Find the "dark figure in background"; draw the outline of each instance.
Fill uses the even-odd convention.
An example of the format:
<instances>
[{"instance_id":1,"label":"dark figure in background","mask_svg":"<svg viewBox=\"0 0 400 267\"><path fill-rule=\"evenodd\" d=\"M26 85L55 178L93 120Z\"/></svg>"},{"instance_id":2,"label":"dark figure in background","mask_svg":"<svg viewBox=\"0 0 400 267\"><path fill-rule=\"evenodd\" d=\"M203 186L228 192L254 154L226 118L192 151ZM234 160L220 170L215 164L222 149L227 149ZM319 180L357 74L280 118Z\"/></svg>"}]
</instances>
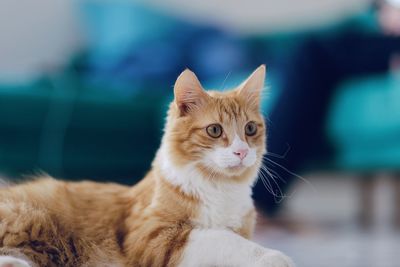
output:
<instances>
[{"instance_id":1,"label":"dark figure in background","mask_svg":"<svg viewBox=\"0 0 400 267\"><path fill-rule=\"evenodd\" d=\"M269 117L268 151L277 155L266 156L288 170L266 161L266 163L272 174L276 173L281 179L275 179L276 183L270 181L270 185L275 194L267 193L260 179L254 189L254 198L258 207L262 209L266 214L271 216L275 215L283 198L281 196L287 192L289 187L296 179L290 172L298 173L307 161L320 152L324 137L323 126L329 104L335 89L340 83L349 78L353 77L388 72L390 64L400 53L400 7L384 4L380 7L378 15L383 32L379 34L371 34L351 32L345 33L333 39L320 39L310 40L302 45L290 62L290 66L286 71L283 89ZM277 156L285 154L284 158Z\"/></svg>"}]
</instances>

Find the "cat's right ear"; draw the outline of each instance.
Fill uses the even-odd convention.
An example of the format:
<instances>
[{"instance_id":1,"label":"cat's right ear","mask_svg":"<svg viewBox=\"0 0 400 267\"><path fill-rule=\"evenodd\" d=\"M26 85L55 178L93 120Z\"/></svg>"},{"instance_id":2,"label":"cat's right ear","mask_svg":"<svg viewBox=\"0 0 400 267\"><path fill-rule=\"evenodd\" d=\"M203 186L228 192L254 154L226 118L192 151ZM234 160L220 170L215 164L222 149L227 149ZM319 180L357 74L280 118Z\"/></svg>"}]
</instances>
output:
<instances>
[{"instance_id":1,"label":"cat's right ear","mask_svg":"<svg viewBox=\"0 0 400 267\"><path fill-rule=\"evenodd\" d=\"M188 69L187 69L181 73L177 79L175 83L174 88L175 103L180 111L180 115L184 116L203 106L209 97L202 87L198 79L194 73Z\"/></svg>"}]
</instances>

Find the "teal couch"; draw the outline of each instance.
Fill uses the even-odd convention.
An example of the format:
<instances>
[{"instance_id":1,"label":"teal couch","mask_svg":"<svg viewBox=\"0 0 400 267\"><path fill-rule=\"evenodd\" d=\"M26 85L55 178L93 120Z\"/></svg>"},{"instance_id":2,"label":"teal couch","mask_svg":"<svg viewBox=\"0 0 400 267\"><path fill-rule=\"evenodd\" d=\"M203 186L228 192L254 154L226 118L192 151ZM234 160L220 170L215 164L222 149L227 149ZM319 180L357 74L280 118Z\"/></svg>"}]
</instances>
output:
<instances>
[{"instance_id":1,"label":"teal couch","mask_svg":"<svg viewBox=\"0 0 400 267\"><path fill-rule=\"evenodd\" d=\"M342 85L338 90L333 100L331 110L327 122L327 131L329 138L335 146L337 153L333 163L335 167L346 170L365 171L387 170L400 171L400 76L393 74L391 74L349 81Z\"/></svg>"},{"instance_id":2,"label":"teal couch","mask_svg":"<svg viewBox=\"0 0 400 267\"><path fill-rule=\"evenodd\" d=\"M0 86L0 171L14 176L18 176L44 170L54 175L72 179L84 177L103 180L115 180L126 183L136 182L149 167L160 140L166 108L172 97L171 93L163 94L151 89L145 89L134 95L126 96L118 91L87 87L70 77L61 77L51 80L42 80L27 86ZM314 167L328 166L335 169L357 171L396 170L400 169L400 84L398 77L387 75L346 82L339 88L333 100L327 121L327 136L336 149L336 153L331 161Z\"/></svg>"},{"instance_id":3,"label":"teal couch","mask_svg":"<svg viewBox=\"0 0 400 267\"><path fill-rule=\"evenodd\" d=\"M107 181L114 181L130 184L139 180L150 167L151 162L159 143L162 132L164 111L168 101L164 95L144 89L133 95L128 96L117 90L90 87L67 72L57 77L43 79L27 85L12 86L0 85L0 173L13 177L18 177L35 174L44 171L52 175L70 179L80 179L84 178Z\"/></svg>"},{"instance_id":4,"label":"teal couch","mask_svg":"<svg viewBox=\"0 0 400 267\"><path fill-rule=\"evenodd\" d=\"M141 178L149 167L160 140L167 104L172 98L172 88L167 85L163 88L140 88L140 84L132 85L139 88L132 94L127 94L122 91L102 83L90 84L70 69L63 73L19 86L0 84L0 172L18 177L24 174L31 174L43 170L53 175L71 179L88 178L98 180L111 180L126 183L133 183ZM327 121L327 136L338 152L328 162L315 164L312 168L322 168L328 166L335 169L373 172L380 169L398 170L400 166L400 81L394 76L387 75L346 82L336 93ZM108 61L111 51L124 51L116 40L125 40L135 36L140 36L147 31L126 30L109 35L106 30L113 31L115 25L126 24L118 10L130 18L132 10L122 6L117 6L113 9L101 9L85 6L91 16L97 18L100 13L103 24L100 32L87 30L94 35L90 57ZM291 35L257 37L249 41L252 46L259 48L260 44L266 44L276 50L274 53L287 54L298 40L308 35L296 33ZM372 30L376 27L369 13L359 17L352 21L335 26L334 30L324 29L325 34L337 31L350 24L363 30ZM265 106L266 112L273 104L274 97L279 90L279 85L272 69L268 78L272 94ZM147 12L137 9L135 13L146 14L146 21L153 21ZM149 32L156 32L157 26L148 22ZM222 81L208 81L204 84L220 86ZM241 79L232 74L229 79L232 83ZM161 18L163 26L168 27L167 18ZM112 10L111 17L106 16L105 10ZM93 27L97 26L96 19L90 19ZM133 44L141 42L137 39Z\"/></svg>"}]
</instances>

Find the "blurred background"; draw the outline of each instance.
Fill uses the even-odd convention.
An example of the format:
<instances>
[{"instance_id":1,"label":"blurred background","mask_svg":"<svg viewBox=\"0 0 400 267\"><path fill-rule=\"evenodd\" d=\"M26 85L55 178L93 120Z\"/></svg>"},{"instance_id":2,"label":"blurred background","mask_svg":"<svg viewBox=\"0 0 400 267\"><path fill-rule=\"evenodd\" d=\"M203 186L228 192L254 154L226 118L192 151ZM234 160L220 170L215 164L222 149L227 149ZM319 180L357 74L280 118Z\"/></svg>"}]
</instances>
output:
<instances>
[{"instance_id":1,"label":"blurred background","mask_svg":"<svg viewBox=\"0 0 400 267\"><path fill-rule=\"evenodd\" d=\"M1 0L0 5L0 173L9 179L19 179L41 171L70 180L86 179L134 184L146 173L160 142L167 105L172 99L173 84L179 73L187 67L195 71L205 88L225 89L236 85L260 64L266 64L268 92L262 103L269 127L268 154L265 164L269 171L256 186L254 196L261 215L255 239L266 246L283 250L301 267L323 266L364 267L399 267L400 230L400 1L340 0L249 0L245 1L211 0L194 1L182 0Z\"/></svg>"}]
</instances>

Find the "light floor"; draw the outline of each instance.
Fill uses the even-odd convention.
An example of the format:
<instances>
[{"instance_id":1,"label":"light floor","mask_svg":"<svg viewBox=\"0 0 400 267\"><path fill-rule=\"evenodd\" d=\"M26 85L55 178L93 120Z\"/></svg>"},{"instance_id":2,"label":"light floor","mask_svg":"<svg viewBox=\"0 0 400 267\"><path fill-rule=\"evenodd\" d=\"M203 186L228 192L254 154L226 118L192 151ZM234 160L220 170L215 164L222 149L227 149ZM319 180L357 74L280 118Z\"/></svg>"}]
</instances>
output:
<instances>
[{"instance_id":1,"label":"light floor","mask_svg":"<svg viewBox=\"0 0 400 267\"><path fill-rule=\"evenodd\" d=\"M390 180L386 178L380 179L376 188L375 195L376 212L373 226L369 229L365 229L357 223L356 216L359 210L359 204L357 184L351 176L314 175L313 177L306 177L313 186L301 182L296 188L296 193L289 198L285 207L286 223L272 226L268 223L261 221L254 239L259 243L265 246L281 250L293 258L298 267L400 267L400 231L396 231L391 222L394 208L400 208L393 201L393 192Z\"/></svg>"}]
</instances>

